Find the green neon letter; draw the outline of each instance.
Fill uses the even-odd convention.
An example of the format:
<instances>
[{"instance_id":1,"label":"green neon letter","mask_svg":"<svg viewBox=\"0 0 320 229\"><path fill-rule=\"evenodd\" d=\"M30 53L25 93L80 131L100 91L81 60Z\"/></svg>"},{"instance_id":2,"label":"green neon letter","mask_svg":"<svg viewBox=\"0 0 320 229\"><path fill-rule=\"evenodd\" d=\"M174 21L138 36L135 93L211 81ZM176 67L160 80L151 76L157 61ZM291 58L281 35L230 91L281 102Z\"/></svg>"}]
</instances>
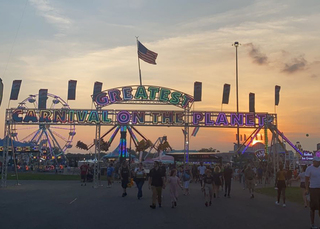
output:
<instances>
[{"instance_id":1,"label":"green neon letter","mask_svg":"<svg viewBox=\"0 0 320 229\"><path fill-rule=\"evenodd\" d=\"M164 102L168 102L169 100L168 95L169 97L170 91L171 90L162 88L160 92L159 99L159 101Z\"/></svg>"},{"instance_id":2,"label":"green neon letter","mask_svg":"<svg viewBox=\"0 0 320 229\"><path fill-rule=\"evenodd\" d=\"M144 100L148 99L147 93L144 86L139 86L137 89L136 93L135 94L135 99L146 99Z\"/></svg>"},{"instance_id":3,"label":"green neon letter","mask_svg":"<svg viewBox=\"0 0 320 229\"><path fill-rule=\"evenodd\" d=\"M150 86L148 89L149 93L150 91L149 99L151 100L155 100L156 96L156 93L160 92L159 91L159 87L154 87Z\"/></svg>"}]
</instances>

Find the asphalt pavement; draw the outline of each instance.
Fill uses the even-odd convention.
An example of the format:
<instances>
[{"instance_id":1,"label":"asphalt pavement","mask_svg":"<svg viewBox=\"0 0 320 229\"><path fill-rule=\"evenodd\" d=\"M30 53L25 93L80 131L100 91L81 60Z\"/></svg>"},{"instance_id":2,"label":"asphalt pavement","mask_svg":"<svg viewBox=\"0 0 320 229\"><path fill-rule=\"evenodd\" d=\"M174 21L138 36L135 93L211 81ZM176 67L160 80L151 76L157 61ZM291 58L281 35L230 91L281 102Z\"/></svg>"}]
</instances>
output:
<instances>
[{"instance_id":1,"label":"asphalt pavement","mask_svg":"<svg viewBox=\"0 0 320 229\"><path fill-rule=\"evenodd\" d=\"M106 181L100 188L93 188L91 182L82 187L78 181L20 181L21 185L17 186L14 181L8 181L8 188L0 188L0 229L35 229L39 228L52 229L80 229L101 228L118 229L137 228L142 229L147 228L156 229L160 228L175 229L182 228L186 229L211 228L267 229L279 229L289 228L298 229L309 228L309 210L298 204L288 202L286 207L276 206L274 198L259 194L255 194L255 198L251 200L247 189L243 190L241 186L236 182L232 184L231 198L220 197L213 200L212 206L206 208L199 183L190 183L190 195L186 196L180 194L177 207L172 209L168 188L164 190L162 208L150 209L151 193L146 182L143 188L143 199L137 200L137 188L133 187L128 189L126 197L121 197L122 191L119 183L115 183L111 189L106 187ZM318 216L316 222L320 226Z\"/></svg>"}]
</instances>

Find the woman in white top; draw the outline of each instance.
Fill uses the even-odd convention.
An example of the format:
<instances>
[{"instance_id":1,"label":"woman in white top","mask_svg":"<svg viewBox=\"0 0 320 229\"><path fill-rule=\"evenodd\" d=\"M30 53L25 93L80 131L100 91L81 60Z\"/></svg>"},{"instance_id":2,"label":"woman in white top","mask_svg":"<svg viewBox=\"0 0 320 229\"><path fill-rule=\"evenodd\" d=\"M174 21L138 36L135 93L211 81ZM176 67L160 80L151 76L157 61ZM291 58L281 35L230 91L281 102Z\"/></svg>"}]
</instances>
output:
<instances>
[{"instance_id":1,"label":"woman in white top","mask_svg":"<svg viewBox=\"0 0 320 229\"><path fill-rule=\"evenodd\" d=\"M144 170L142 162L141 164L140 162L138 168L136 168L134 173L135 177L134 175L134 180L136 184L138 189L138 193L137 196L139 200L141 199L142 195L142 189L146 176L145 170Z\"/></svg>"},{"instance_id":2,"label":"woman in white top","mask_svg":"<svg viewBox=\"0 0 320 229\"><path fill-rule=\"evenodd\" d=\"M302 166L302 172L298 173L300 174L295 178L291 179L292 180L299 180L300 178L300 185L301 193L304 201L304 205L306 209L308 205L308 203L306 199L306 191L305 180L305 176L306 166L304 166L306 165Z\"/></svg>"}]
</instances>

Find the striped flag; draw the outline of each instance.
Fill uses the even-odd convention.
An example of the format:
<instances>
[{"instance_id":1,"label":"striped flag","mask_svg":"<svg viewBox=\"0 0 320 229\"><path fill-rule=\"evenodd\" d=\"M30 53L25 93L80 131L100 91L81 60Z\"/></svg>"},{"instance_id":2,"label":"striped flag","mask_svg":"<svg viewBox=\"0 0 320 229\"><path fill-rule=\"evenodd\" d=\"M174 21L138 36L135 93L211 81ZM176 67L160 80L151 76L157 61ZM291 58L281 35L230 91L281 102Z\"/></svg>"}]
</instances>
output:
<instances>
[{"instance_id":1,"label":"striped flag","mask_svg":"<svg viewBox=\"0 0 320 229\"><path fill-rule=\"evenodd\" d=\"M198 132L200 127L198 126L196 127L195 127L192 133L192 136L196 137L196 136Z\"/></svg>"},{"instance_id":2,"label":"striped flag","mask_svg":"<svg viewBox=\"0 0 320 229\"><path fill-rule=\"evenodd\" d=\"M140 43L140 41L138 41L138 57L144 61L148 63L156 65L156 63L155 61L158 55L158 54L152 51L148 50L145 46Z\"/></svg>"}]
</instances>

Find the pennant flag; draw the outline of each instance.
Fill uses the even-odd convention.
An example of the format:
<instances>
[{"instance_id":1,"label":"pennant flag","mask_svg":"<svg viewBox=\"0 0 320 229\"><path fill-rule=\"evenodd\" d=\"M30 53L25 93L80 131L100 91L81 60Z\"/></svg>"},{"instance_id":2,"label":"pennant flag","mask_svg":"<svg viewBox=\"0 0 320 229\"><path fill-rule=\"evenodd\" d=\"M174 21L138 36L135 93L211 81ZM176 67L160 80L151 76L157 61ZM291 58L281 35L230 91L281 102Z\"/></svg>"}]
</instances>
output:
<instances>
[{"instance_id":1,"label":"pennant flag","mask_svg":"<svg viewBox=\"0 0 320 229\"><path fill-rule=\"evenodd\" d=\"M156 65L156 63L155 61L158 55L158 54L152 51L148 50L145 46L140 43L140 41L138 41L138 57L144 61L148 63Z\"/></svg>"},{"instance_id":2,"label":"pennant flag","mask_svg":"<svg viewBox=\"0 0 320 229\"><path fill-rule=\"evenodd\" d=\"M22 80L14 80L12 86L10 98L10 100L17 100L18 98L19 93Z\"/></svg>"},{"instance_id":3,"label":"pennant flag","mask_svg":"<svg viewBox=\"0 0 320 229\"><path fill-rule=\"evenodd\" d=\"M40 89L39 91L39 95L38 100L39 98L38 104L38 108L41 109L46 109L46 104L48 97L47 98L48 89Z\"/></svg>"},{"instance_id":4,"label":"pennant flag","mask_svg":"<svg viewBox=\"0 0 320 229\"><path fill-rule=\"evenodd\" d=\"M224 84L223 95L222 104L228 104L229 102L230 86L230 84Z\"/></svg>"},{"instance_id":5,"label":"pennant flag","mask_svg":"<svg viewBox=\"0 0 320 229\"><path fill-rule=\"evenodd\" d=\"M75 80L69 80L68 85L68 100L75 100L76 94L76 89L77 81Z\"/></svg>"},{"instance_id":6,"label":"pennant flag","mask_svg":"<svg viewBox=\"0 0 320 229\"><path fill-rule=\"evenodd\" d=\"M94 88L92 98L94 102L98 93L99 94L102 90L102 83L100 82L95 82L94 84Z\"/></svg>"},{"instance_id":7,"label":"pennant flag","mask_svg":"<svg viewBox=\"0 0 320 229\"><path fill-rule=\"evenodd\" d=\"M275 105L277 106L279 103L279 94L281 87L277 85L275 87Z\"/></svg>"},{"instance_id":8,"label":"pennant flag","mask_svg":"<svg viewBox=\"0 0 320 229\"><path fill-rule=\"evenodd\" d=\"M1 106L3 95L3 90L4 86L1 77L0 80L0 106Z\"/></svg>"},{"instance_id":9,"label":"pennant flag","mask_svg":"<svg viewBox=\"0 0 320 229\"><path fill-rule=\"evenodd\" d=\"M200 127L198 126L196 127L195 127L192 133L192 136L196 137L196 136L198 132Z\"/></svg>"},{"instance_id":10,"label":"pennant flag","mask_svg":"<svg viewBox=\"0 0 320 229\"><path fill-rule=\"evenodd\" d=\"M201 101L202 91L202 82L194 82L194 99L195 103L197 101Z\"/></svg>"},{"instance_id":11,"label":"pennant flag","mask_svg":"<svg viewBox=\"0 0 320 229\"><path fill-rule=\"evenodd\" d=\"M250 93L249 96L249 112L255 112L255 94L254 93Z\"/></svg>"}]
</instances>

